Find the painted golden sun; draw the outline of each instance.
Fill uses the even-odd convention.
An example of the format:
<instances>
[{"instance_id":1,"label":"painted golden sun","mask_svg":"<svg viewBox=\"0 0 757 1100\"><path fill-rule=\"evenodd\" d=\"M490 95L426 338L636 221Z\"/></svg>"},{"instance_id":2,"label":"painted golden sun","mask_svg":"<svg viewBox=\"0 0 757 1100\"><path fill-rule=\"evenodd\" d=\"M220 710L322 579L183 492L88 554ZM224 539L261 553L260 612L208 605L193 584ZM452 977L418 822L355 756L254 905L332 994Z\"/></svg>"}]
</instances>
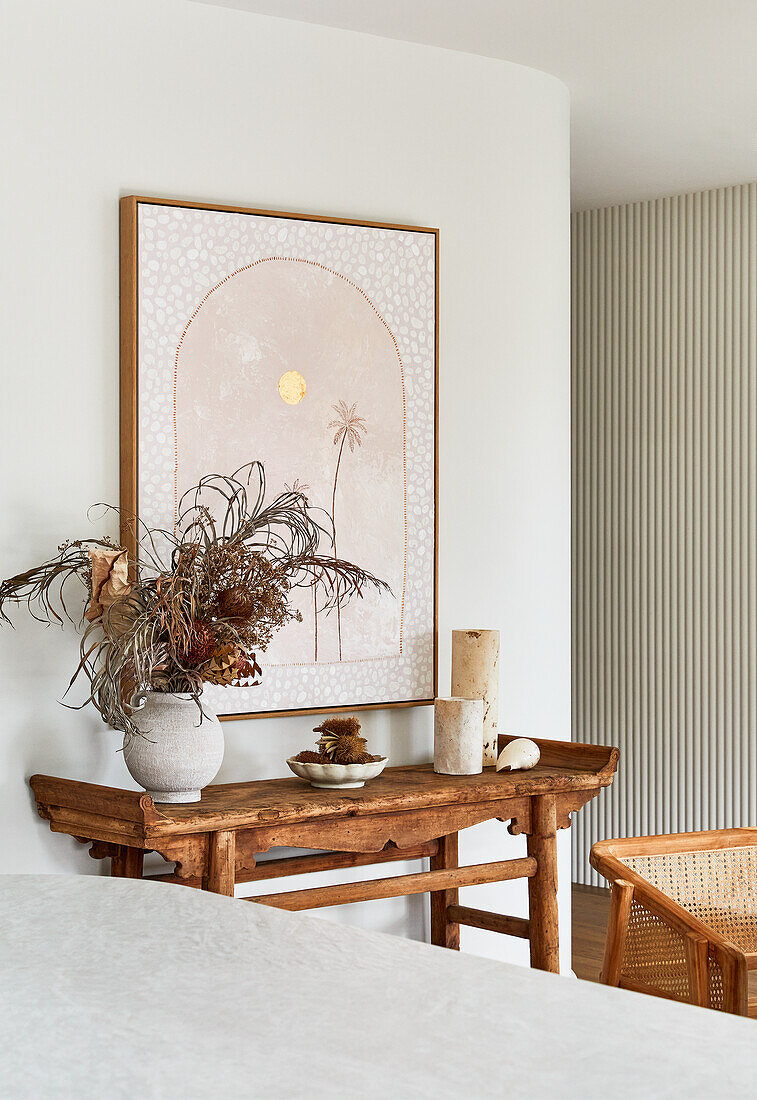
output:
<instances>
[{"instance_id":1,"label":"painted golden sun","mask_svg":"<svg viewBox=\"0 0 757 1100\"><path fill-rule=\"evenodd\" d=\"M286 371L280 378L278 384L278 390L281 397L284 402L291 405L295 405L302 401L306 393L306 383L304 377L297 371Z\"/></svg>"}]
</instances>

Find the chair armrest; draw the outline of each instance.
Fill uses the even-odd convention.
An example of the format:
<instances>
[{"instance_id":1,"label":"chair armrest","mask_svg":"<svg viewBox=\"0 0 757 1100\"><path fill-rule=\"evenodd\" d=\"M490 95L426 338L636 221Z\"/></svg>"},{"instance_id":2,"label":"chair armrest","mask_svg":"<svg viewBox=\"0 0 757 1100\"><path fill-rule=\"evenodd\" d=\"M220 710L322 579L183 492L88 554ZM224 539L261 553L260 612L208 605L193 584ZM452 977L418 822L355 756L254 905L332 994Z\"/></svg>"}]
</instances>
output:
<instances>
[{"instance_id":1,"label":"chair armrest","mask_svg":"<svg viewBox=\"0 0 757 1100\"><path fill-rule=\"evenodd\" d=\"M606 983L741 1015L747 1015L747 966L744 954L714 933L708 934L699 922L663 897L659 898L656 890L623 880L615 880L612 885L611 908L602 980Z\"/></svg>"},{"instance_id":2,"label":"chair armrest","mask_svg":"<svg viewBox=\"0 0 757 1100\"><path fill-rule=\"evenodd\" d=\"M606 843L599 843L591 849L591 865L612 883L611 908L602 978L605 983L743 1015L748 1015L748 968L745 954L678 904L617 858Z\"/></svg>"}]
</instances>

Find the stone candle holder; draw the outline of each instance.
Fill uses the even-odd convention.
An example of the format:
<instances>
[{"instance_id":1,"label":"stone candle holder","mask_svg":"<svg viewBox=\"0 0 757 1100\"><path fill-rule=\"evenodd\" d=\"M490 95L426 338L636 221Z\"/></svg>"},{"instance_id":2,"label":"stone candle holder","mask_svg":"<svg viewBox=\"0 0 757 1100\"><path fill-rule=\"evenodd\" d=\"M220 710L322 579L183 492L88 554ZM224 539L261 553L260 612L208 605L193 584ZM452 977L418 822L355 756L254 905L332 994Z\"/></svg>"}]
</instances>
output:
<instances>
[{"instance_id":1,"label":"stone candle holder","mask_svg":"<svg viewBox=\"0 0 757 1100\"><path fill-rule=\"evenodd\" d=\"M449 698L436 698L434 705L434 771L441 774L456 775L479 774L482 770L483 701L479 699Z\"/></svg>"},{"instance_id":2,"label":"stone candle holder","mask_svg":"<svg viewBox=\"0 0 757 1100\"><path fill-rule=\"evenodd\" d=\"M498 630L452 630L452 661L451 694L456 697L470 699L477 698L483 700L483 719L482 754L484 766L495 766L497 759L500 634Z\"/></svg>"}]
</instances>

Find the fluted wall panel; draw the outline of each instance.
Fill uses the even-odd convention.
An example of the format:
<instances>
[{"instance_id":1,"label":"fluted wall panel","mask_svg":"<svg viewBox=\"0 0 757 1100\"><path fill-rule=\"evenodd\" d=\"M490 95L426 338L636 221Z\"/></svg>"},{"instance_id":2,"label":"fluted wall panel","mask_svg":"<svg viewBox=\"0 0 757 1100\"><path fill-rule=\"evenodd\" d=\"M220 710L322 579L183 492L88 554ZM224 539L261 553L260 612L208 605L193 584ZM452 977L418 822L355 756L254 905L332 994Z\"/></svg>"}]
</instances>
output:
<instances>
[{"instance_id":1,"label":"fluted wall panel","mask_svg":"<svg viewBox=\"0 0 757 1100\"><path fill-rule=\"evenodd\" d=\"M588 863L589 846L599 838L757 824L757 183L578 213L573 220L573 733L576 740L619 745L622 756L616 784L578 814L573 836L575 881L599 883Z\"/></svg>"}]
</instances>

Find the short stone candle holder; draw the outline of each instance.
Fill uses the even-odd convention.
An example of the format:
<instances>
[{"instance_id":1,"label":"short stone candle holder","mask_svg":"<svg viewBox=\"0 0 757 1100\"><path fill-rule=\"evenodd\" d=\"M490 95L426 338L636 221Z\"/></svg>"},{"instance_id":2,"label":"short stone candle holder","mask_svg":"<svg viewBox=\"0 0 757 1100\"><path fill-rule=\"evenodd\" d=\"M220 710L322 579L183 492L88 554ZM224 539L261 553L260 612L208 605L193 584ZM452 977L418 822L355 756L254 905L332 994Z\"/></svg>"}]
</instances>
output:
<instances>
[{"instance_id":1,"label":"short stone candle holder","mask_svg":"<svg viewBox=\"0 0 757 1100\"><path fill-rule=\"evenodd\" d=\"M434 704L434 771L441 774L454 775L480 774L482 770L483 699L437 698Z\"/></svg>"}]
</instances>

